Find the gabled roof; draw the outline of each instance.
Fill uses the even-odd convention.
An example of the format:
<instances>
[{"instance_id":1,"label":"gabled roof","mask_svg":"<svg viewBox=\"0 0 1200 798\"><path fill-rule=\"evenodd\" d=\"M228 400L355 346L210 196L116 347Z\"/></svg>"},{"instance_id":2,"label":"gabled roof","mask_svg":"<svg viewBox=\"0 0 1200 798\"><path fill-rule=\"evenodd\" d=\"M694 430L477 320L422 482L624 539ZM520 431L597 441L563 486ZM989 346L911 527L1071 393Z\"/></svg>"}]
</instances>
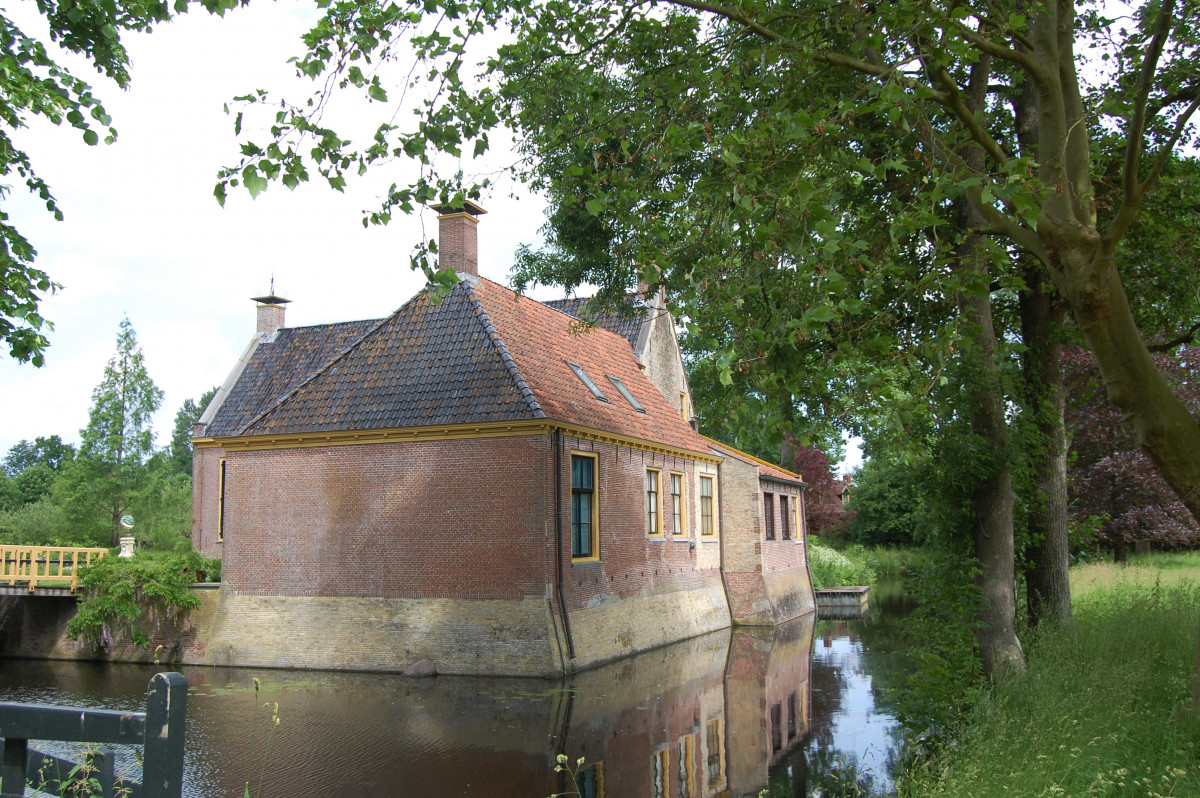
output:
<instances>
[{"instance_id":1,"label":"gabled roof","mask_svg":"<svg viewBox=\"0 0 1200 798\"><path fill-rule=\"evenodd\" d=\"M220 437L238 434L245 425L272 406L306 380L310 378L382 320L378 319L279 329L272 340L260 342L242 374L220 406L206 430L206 435Z\"/></svg>"},{"instance_id":2,"label":"gabled roof","mask_svg":"<svg viewBox=\"0 0 1200 798\"><path fill-rule=\"evenodd\" d=\"M643 373L627 339L599 326L579 331L573 317L482 278L477 293L547 417L705 453L709 446ZM597 400L566 363L577 363L606 396L608 402ZM616 376L647 411L641 414L631 407L607 377Z\"/></svg>"},{"instance_id":3,"label":"gabled roof","mask_svg":"<svg viewBox=\"0 0 1200 798\"><path fill-rule=\"evenodd\" d=\"M274 341L261 342L204 434L210 437L245 436L369 430L548 418L579 426L708 454L708 446L642 373L628 340L600 327L578 331L572 317L484 279L470 276L439 301L428 287L387 319L279 331ZM566 364L569 360L582 368L606 395L608 402L597 400ZM607 377L617 377L646 411L638 413Z\"/></svg>"},{"instance_id":4,"label":"gabled roof","mask_svg":"<svg viewBox=\"0 0 1200 798\"><path fill-rule=\"evenodd\" d=\"M783 482L805 485L801 475L782 468L728 445L704 436L704 440L709 444L710 449L720 455L738 460L758 468L760 478L765 478Z\"/></svg>"},{"instance_id":5,"label":"gabled roof","mask_svg":"<svg viewBox=\"0 0 1200 798\"><path fill-rule=\"evenodd\" d=\"M607 313L593 312L589 305L591 298L570 298L543 302L547 306L580 320L588 322L625 338L636 349L641 328L645 320L646 311L635 296L631 295L626 299L635 310L630 316L615 315Z\"/></svg>"}]
</instances>

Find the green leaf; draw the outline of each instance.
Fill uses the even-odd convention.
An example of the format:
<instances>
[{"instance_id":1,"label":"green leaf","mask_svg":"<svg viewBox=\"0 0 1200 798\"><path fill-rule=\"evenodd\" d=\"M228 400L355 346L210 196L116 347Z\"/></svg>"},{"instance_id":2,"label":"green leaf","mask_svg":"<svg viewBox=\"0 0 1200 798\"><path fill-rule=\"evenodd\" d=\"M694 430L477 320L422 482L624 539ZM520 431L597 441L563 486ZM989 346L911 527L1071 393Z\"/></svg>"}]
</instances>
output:
<instances>
[{"instance_id":1,"label":"green leaf","mask_svg":"<svg viewBox=\"0 0 1200 798\"><path fill-rule=\"evenodd\" d=\"M94 146L98 144L99 140L98 134L94 130L88 129L83 132L83 139L86 144L90 146Z\"/></svg>"},{"instance_id":2,"label":"green leaf","mask_svg":"<svg viewBox=\"0 0 1200 798\"><path fill-rule=\"evenodd\" d=\"M586 208L589 214L593 216L599 216L603 211L605 207L605 203L600 199L593 198L588 200L586 203Z\"/></svg>"}]
</instances>

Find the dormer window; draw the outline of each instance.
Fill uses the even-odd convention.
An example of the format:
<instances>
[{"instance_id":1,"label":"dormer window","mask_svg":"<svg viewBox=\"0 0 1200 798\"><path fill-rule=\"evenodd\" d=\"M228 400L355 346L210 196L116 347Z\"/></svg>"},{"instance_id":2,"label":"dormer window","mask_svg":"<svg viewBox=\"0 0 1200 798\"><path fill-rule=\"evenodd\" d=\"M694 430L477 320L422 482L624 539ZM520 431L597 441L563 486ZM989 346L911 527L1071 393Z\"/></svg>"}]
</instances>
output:
<instances>
[{"instance_id":1,"label":"dormer window","mask_svg":"<svg viewBox=\"0 0 1200 798\"><path fill-rule=\"evenodd\" d=\"M579 365L569 361L566 361L568 365L575 374L598 400L608 403L607 398L586 374Z\"/></svg>"},{"instance_id":2,"label":"dormer window","mask_svg":"<svg viewBox=\"0 0 1200 798\"><path fill-rule=\"evenodd\" d=\"M608 374L608 378L622 395L637 412L646 413L646 411L634 397L617 377Z\"/></svg>"}]
</instances>

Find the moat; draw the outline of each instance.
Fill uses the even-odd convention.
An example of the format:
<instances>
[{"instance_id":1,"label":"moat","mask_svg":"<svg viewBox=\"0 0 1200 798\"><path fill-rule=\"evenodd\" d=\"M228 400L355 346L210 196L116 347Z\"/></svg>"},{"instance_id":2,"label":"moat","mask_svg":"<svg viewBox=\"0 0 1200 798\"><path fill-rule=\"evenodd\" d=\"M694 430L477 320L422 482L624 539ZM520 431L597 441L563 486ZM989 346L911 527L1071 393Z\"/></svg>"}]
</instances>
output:
<instances>
[{"instance_id":1,"label":"moat","mask_svg":"<svg viewBox=\"0 0 1200 798\"><path fill-rule=\"evenodd\" d=\"M869 795L889 795L900 740L897 723L886 711L881 689L894 669L897 623L907 611L901 592L886 585L873 593L870 617L856 621L815 621L810 617L778 628L724 631L654 650L558 681L462 677L409 679L395 675L182 667L190 683L185 794L193 797L241 796L248 781L251 795L277 798L361 795L402 797L481 796L541 798L572 789L567 776L553 772L557 754L585 761L578 780L583 796L689 798L756 795L769 785L772 795L824 796L836 785L853 781ZM136 710L154 666L8 660L0 664L0 699ZM267 741L277 703L279 723ZM125 767L137 770L132 754L125 754Z\"/></svg>"}]
</instances>

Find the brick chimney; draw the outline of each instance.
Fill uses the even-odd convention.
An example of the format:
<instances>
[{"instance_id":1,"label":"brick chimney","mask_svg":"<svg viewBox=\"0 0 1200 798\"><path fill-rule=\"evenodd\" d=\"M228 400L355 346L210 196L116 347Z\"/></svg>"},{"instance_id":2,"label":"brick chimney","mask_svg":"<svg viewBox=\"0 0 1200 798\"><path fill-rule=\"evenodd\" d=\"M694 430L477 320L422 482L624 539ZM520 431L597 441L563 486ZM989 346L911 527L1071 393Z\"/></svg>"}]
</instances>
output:
<instances>
[{"instance_id":1,"label":"brick chimney","mask_svg":"<svg viewBox=\"0 0 1200 798\"><path fill-rule=\"evenodd\" d=\"M291 301L278 296L273 291L267 296L250 298L257 303L257 332L268 335L285 326L285 305Z\"/></svg>"},{"instance_id":2,"label":"brick chimney","mask_svg":"<svg viewBox=\"0 0 1200 798\"><path fill-rule=\"evenodd\" d=\"M439 254L439 269L448 269L478 277L478 252L477 233L478 217L486 212L482 207L468 200L464 200L461 207L452 207L448 205L436 205L431 207L438 212L439 228L438 248Z\"/></svg>"}]
</instances>

